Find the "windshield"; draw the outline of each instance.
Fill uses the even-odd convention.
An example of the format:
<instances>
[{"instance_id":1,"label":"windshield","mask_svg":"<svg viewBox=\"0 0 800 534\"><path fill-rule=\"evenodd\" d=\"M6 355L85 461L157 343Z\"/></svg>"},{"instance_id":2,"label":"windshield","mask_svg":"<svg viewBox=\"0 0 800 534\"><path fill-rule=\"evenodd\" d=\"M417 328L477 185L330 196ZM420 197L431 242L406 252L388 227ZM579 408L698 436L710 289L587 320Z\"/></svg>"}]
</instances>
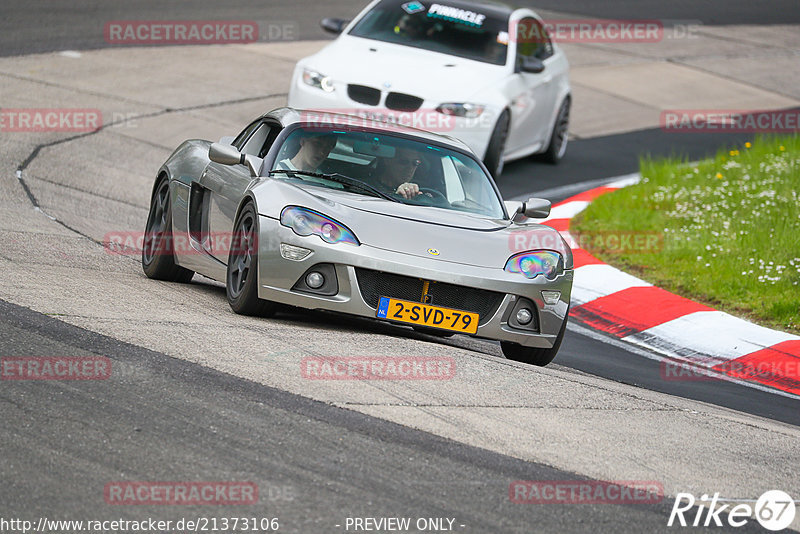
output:
<instances>
[{"instance_id":1,"label":"windshield","mask_svg":"<svg viewBox=\"0 0 800 534\"><path fill-rule=\"evenodd\" d=\"M498 65L505 65L509 37L507 19L482 12L480 7L464 8L448 3L442 4L429 2L394 0L384 0L360 19L349 33L350 35L419 48Z\"/></svg>"},{"instance_id":2,"label":"windshield","mask_svg":"<svg viewBox=\"0 0 800 534\"><path fill-rule=\"evenodd\" d=\"M270 171L274 178L293 181L370 196L381 197L407 204L435 207L465 212L496 219L503 218L504 213L501 201L490 180L477 161L468 155L448 148L380 131L343 128L339 126L327 128L316 126L295 128L283 141Z\"/></svg>"}]
</instances>

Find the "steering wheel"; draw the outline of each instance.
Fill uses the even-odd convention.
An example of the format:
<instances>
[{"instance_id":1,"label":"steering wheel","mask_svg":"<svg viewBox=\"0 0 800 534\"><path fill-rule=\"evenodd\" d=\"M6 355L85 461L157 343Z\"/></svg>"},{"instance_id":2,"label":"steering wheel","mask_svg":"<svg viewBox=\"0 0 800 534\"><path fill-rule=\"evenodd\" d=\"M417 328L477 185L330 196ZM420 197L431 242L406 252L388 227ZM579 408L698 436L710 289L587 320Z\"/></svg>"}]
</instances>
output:
<instances>
[{"instance_id":1,"label":"steering wheel","mask_svg":"<svg viewBox=\"0 0 800 534\"><path fill-rule=\"evenodd\" d=\"M450 203L444 194L438 190L424 187L420 187L419 190L422 194L427 193L431 196L427 197L431 203L436 202L440 204L445 203L449 208ZM421 199L422 195L420 195L414 200Z\"/></svg>"}]
</instances>

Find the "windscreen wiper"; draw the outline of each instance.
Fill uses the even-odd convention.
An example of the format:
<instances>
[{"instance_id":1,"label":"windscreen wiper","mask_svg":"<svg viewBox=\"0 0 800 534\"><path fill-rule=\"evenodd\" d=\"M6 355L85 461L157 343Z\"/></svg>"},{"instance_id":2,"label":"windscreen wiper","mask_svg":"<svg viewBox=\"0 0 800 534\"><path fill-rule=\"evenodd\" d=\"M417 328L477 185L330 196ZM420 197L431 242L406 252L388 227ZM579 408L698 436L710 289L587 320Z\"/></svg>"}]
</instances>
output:
<instances>
[{"instance_id":1,"label":"windscreen wiper","mask_svg":"<svg viewBox=\"0 0 800 534\"><path fill-rule=\"evenodd\" d=\"M323 173L311 171L281 169L270 171L270 175L275 174L285 174L293 178L299 175L302 180L302 176L307 176L327 179L334 182L339 183L360 189L376 195L387 200L403 203L398 199L394 198L365 182L339 173Z\"/></svg>"}]
</instances>

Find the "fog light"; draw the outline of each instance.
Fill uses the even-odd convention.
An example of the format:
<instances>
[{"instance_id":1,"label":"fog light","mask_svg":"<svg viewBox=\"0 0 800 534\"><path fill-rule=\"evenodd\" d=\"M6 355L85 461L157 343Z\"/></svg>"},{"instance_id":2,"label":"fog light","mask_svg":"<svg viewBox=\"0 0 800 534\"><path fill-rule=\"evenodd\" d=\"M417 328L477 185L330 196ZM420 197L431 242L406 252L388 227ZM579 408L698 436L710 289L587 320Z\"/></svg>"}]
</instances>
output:
<instances>
[{"instance_id":1,"label":"fog light","mask_svg":"<svg viewBox=\"0 0 800 534\"><path fill-rule=\"evenodd\" d=\"M303 260L311 254L312 250L305 248L291 245L284 243L280 243L280 250L281 256L285 259L297 261Z\"/></svg>"},{"instance_id":2,"label":"fog light","mask_svg":"<svg viewBox=\"0 0 800 534\"><path fill-rule=\"evenodd\" d=\"M541 292L544 302L549 305L553 305L558 304L561 295L560 291L547 291L543 290Z\"/></svg>"},{"instance_id":3,"label":"fog light","mask_svg":"<svg viewBox=\"0 0 800 534\"><path fill-rule=\"evenodd\" d=\"M517 322L521 325L525 325L529 323L532 319L532 314L527 308L523 308L516 312L516 318Z\"/></svg>"},{"instance_id":4,"label":"fog light","mask_svg":"<svg viewBox=\"0 0 800 534\"><path fill-rule=\"evenodd\" d=\"M321 273L314 271L307 275L305 281L308 286L313 289L317 289L323 286L325 282L325 278Z\"/></svg>"}]
</instances>

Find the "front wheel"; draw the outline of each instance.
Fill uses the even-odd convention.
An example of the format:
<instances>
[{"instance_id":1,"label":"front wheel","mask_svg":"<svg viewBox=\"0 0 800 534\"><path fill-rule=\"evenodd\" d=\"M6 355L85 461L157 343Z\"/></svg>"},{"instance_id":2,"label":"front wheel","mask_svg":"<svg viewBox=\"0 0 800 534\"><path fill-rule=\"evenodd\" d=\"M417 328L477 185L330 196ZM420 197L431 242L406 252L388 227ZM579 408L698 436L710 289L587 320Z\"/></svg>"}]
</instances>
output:
<instances>
[{"instance_id":1,"label":"front wheel","mask_svg":"<svg viewBox=\"0 0 800 534\"><path fill-rule=\"evenodd\" d=\"M169 181L166 177L162 177L158 183L153 194L145 230L141 260L144 273L150 278L165 281L185 283L192 279L194 272L176 264L174 257L174 241L172 229L172 207L171 203Z\"/></svg>"},{"instance_id":2,"label":"front wheel","mask_svg":"<svg viewBox=\"0 0 800 534\"><path fill-rule=\"evenodd\" d=\"M484 159L484 163L492 175L495 180L498 180L504 166L503 156L510 123L510 116L508 110L504 110L498 119L490 139Z\"/></svg>"},{"instance_id":3,"label":"front wheel","mask_svg":"<svg viewBox=\"0 0 800 534\"><path fill-rule=\"evenodd\" d=\"M231 242L232 244L228 259L226 278L226 291L228 302L235 313L245 315L270 316L274 314L276 307L275 303L263 300L258 297L258 237L257 216L253 203L248 203L237 217Z\"/></svg>"},{"instance_id":4,"label":"front wheel","mask_svg":"<svg viewBox=\"0 0 800 534\"><path fill-rule=\"evenodd\" d=\"M556 164L562 159L565 154L568 142L568 134L570 107L571 103L569 98L565 98L560 107L552 131L550 142L547 149L542 155L543 160L552 164Z\"/></svg>"},{"instance_id":5,"label":"front wheel","mask_svg":"<svg viewBox=\"0 0 800 534\"><path fill-rule=\"evenodd\" d=\"M568 319L568 313L567 315L552 347L548 348L525 347L519 344L505 341L501 341L501 348L504 354L507 359L529 364L543 367L553 361L559 351L565 332Z\"/></svg>"}]
</instances>

